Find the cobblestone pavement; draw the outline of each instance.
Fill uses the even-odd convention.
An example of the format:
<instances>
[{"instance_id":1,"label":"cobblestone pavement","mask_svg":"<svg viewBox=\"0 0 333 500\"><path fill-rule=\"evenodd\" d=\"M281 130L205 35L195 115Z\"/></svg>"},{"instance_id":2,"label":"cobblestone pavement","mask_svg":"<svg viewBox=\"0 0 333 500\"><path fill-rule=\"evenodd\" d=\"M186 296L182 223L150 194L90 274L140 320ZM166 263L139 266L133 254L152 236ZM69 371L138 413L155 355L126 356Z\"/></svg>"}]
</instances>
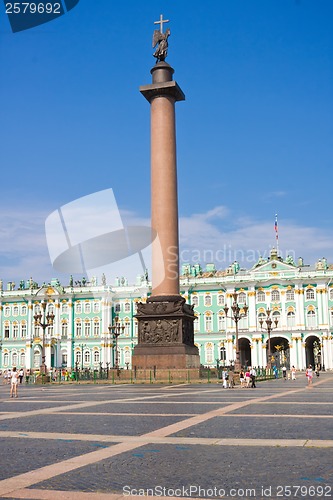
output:
<instances>
[{"instance_id":1,"label":"cobblestone pavement","mask_svg":"<svg viewBox=\"0 0 333 500\"><path fill-rule=\"evenodd\" d=\"M19 386L19 399L9 399L9 385L0 385L0 498L61 499L107 499L114 500L125 497L150 496L182 498L230 498L242 499L333 498L333 373L324 373L307 389L304 373L299 375L296 381L277 380L258 383L256 389L222 389L221 384L185 385L85 385Z\"/></svg>"}]
</instances>

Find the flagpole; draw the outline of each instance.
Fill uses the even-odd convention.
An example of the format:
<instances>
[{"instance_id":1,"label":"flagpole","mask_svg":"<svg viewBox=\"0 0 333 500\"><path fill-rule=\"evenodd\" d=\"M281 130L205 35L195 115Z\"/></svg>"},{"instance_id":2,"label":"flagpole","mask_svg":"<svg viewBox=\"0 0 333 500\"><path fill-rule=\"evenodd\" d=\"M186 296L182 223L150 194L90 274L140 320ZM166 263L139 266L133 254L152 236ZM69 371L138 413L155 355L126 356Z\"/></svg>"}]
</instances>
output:
<instances>
[{"instance_id":1,"label":"flagpole","mask_svg":"<svg viewBox=\"0 0 333 500\"><path fill-rule=\"evenodd\" d=\"M276 243L277 254L279 257L279 245L278 228L278 214L275 214L275 227Z\"/></svg>"}]
</instances>

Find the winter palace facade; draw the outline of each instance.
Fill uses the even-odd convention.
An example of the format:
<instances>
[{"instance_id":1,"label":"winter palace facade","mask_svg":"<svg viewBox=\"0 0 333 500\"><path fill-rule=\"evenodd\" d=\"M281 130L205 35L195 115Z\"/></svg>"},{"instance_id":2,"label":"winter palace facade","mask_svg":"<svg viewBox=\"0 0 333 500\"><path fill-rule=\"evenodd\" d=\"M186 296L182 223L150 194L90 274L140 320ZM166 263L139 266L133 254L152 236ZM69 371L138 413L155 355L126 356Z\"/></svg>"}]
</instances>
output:
<instances>
[{"instance_id":1,"label":"winter palace facade","mask_svg":"<svg viewBox=\"0 0 333 500\"><path fill-rule=\"evenodd\" d=\"M313 266L306 266L300 258L296 264L289 256L284 261L273 248L268 259L260 258L257 264L248 270L242 269L236 262L223 271L216 271L214 264L207 264L205 270L198 265L182 264L180 282L182 295L194 308L196 318L194 323L195 341L200 353L201 364L205 366L232 365L235 358L236 342L236 325L230 313L236 291L241 314L238 324L238 337L242 365L266 366L268 358L267 349L269 335L272 364L303 369L309 364L319 364L326 370L333 370L333 266L327 264L326 259L321 259ZM100 286L96 280L92 283L82 282L74 284L71 278L69 286L62 286L56 279L40 287L31 279L26 282L21 281L17 288L14 283L0 284L1 293L0 314L1 327L0 352L0 370L14 366L38 370L44 353L47 368L92 369L102 367L113 367L117 358L120 368L131 368L132 351L137 341L137 321L135 317L137 302L146 300L152 290L147 276L140 276L134 285L128 285L125 278L117 279L115 285L108 285L103 275ZM271 312L273 330L268 333L265 320L268 308ZM111 327L116 321L120 334L116 342ZM35 324L35 314L40 315L44 328ZM53 316L52 325L47 326L46 314ZM242 314L244 306L248 306L246 315ZM229 307L227 318L224 309L225 305Z\"/></svg>"}]
</instances>

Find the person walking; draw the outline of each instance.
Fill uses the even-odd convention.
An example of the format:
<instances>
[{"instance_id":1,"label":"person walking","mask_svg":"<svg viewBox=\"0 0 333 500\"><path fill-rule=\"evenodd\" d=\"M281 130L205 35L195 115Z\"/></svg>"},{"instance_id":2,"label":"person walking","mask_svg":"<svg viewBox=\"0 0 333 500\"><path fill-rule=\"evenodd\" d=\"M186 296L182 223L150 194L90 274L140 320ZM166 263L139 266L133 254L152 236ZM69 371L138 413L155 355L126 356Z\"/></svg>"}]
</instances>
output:
<instances>
[{"instance_id":1,"label":"person walking","mask_svg":"<svg viewBox=\"0 0 333 500\"><path fill-rule=\"evenodd\" d=\"M291 378L292 380L296 380L296 369L294 365L293 365L291 369Z\"/></svg>"},{"instance_id":2,"label":"person walking","mask_svg":"<svg viewBox=\"0 0 333 500\"><path fill-rule=\"evenodd\" d=\"M283 379L285 382L287 379L287 369L285 365L284 365L282 369Z\"/></svg>"},{"instance_id":3,"label":"person walking","mask_svg":"<svg viewBox=\"0 0 333 500\"><path fill-rule=\"evenodd\" d=\"M23 379L24 375L24 371L22 367L19 371L19 375L18 373L20 384L22 384Z\"/></svg>"},{"instance_id":4,"label":"person walking","mask_svg":"<svg viewBox=\"0 0 333 500\"><path fill-rule=\"evenodd\" d=\"M309 366L306 371L306 376L308 380L308 386L312 386L313 374L312 365L309 365Z\"/></svg>"},{"instance_id":5,"label":"person walking","mask_svg":"<svg viewBox=\"0 0 333 500\"><path fill-rule=\"evenodd\" d=\"M229 388L233 388L235 384L234 381L234 374L232 370L230 370L228 376L229 374L229 380L228 378L229 385L228 383L229 387Z\"/></svg>"},{"instance_id":6,"label":"person walking","mask_svg":"<svg viewBox=\"0 0 333 500\"><path fill-rule=\"evenodd\" d=\"M16 368L15 366L12 370L11 375L11 384L10 393L10 397L14 397L17 398L18 396L17 392L18 378L19 378L18 373L16 370Z\"/></svg>"},{"instance_id":7,"label":"person walking","mask_svg":"<svg viewBox=\"0 0 333 500\"><path fill-rule=\"evenodd\" d=\"M252 367L250 371L251 384L251 388L256 388L256 371L254 367Z\"/></svg>"},{"instance_id":8,"label":"person walking","mask_svg":"<svg viewBox=\"0 0 333 500\"><path fill-rule=\"evenodd\" d=\"M225 390L228 386L228 379L229 377L228 372L225 368L222 373L223 384L223 388L225 388Z\"/></svg>"}]
</instances>

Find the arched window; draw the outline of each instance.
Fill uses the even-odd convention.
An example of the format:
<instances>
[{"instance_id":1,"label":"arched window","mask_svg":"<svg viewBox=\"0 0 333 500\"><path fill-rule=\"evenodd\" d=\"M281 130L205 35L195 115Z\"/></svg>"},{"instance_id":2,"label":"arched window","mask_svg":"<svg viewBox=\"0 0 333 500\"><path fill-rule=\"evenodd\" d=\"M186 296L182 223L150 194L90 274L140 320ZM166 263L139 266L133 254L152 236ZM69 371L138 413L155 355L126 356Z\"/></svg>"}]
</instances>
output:
<instances>
[{"instance_id":1,"label":"arched window","mask_svg":"<svg viewBox=\"0 0 333 500\"><path fill-rule=\"evenodd\" d=\"M210 315L206 315L205 318L205 330L206 332L210 332L212 329L212 317Z\"/></svg>"},{"instance_id":2,"label":"arched window","mask_svg":"<svg viewBox=\"0 0 333 500\"><path fill-rule=\"evenodd\" d=\"M329 295L329 299L333 301L333 288L331 288L330 291Z\"/></svg>"},{"instance_id":3,"label":"arched window","mask_svg":"<svg viewBox=\"0 0 333 500\"><path fill-rule=\"evenodd\" d=\"M47 329L47 330L49 337L53 337L54 333L54 328L53 326L49 326Z\"/></svg>"},{"instance_id":4,"label":"arched window","mask_svg":"<svg viewBox=\"0 0 333 500\"><path fill-rule=\"evenodd\" d=\"M49 304L48 307L48 313L50 314L54 314L55 310L54 312L54 306L53 304Z\"/></svg>"},{"instance_id":5,"label":"arched window","mask_svg":"<svg viewBox=\"0 0 333 500\"><path fill-rule=\"evenodd\" d=\"M8 366L9 364L9 354L8 352L4 352L3 357L3 362L4 366Z\"/></svg>"},{"instance_id":6,"label":"arched window","mask_svg":"<svg viewBox=\"0 0 333 500\"><path fill-rule=\"evenodd\" d=\"M20 357L20 366L24 367L25 365L25 353L23 352L21 352Z\"/></svg>"},{"instance_id":7,"label":"arched window","mask_svg":"<svg viewBox=\"0 0 333 500\"><path fill-rule=\"evenodd\" d=\"M75 332L76 336L79 337L82 335L82 326L81 321L80 321L76 323L76 327Z\"/></svg>"},{"instance_id":8,"label":"arched window","mask_svg":"<svg viewBox=\"0 0 333 500\"><path fill-rule=\"evenodd\" d=\"M13 325L13 338L16 339L18 338L18 334L19 328L18 324L15 322Z\"/></svg>"},{"instance_id":9,"label":"arched window","mask_svg":"<svg viewBox=\"0 0 333 500\"><path fill-rule=\"evenodd\" d=\"M130 349L126 348L128 349L125 348L124 353L124 362L126 366L127 364L127 366L131 364L131 353Z\"/></svg>"},{"instance_id":10,"label":"arched window","mask_svg":"<svg viewBox=\"0 0 333 500\"><path fill-rule=\"evenodd\" d=\"M34 314L39 314L41 313L41 309L40 304L35 304L34 307Z\"/></svg>"},{"instance_id":11,"label":"arched window","mask_svg":"<svg viewBox=\"0 0 333 500\"><path fill-rule=\"evenodd\" d=\"M315 298L315 294L314 289L311 288L306 290L306 300L314 300Z\"/></svg>"},{"instance_id":12,"label":"arched window","mask_svg":"<svg viewBox=\"0 0 333 500\"><path fill-rule=\"evenodd\" d=\"M27 314L27 308L25 305L21 307L21 315L23 315L23 316Z\"/></svg>"},{"instance_id":13,"label":"arched window","mask_svg":"<svg viewBox=\"0 0 333 500\"><path fill-rule=\"evenodd\" d=\"M288 291L287 289L286 296L286 300L289 301L294 301L294 291L293 289L289 289Z\"/></svg>"},{"instance_id":14,"label":"arched window","mask_svg":"<svg viewBox=\"0 0 333 500\"><path fill-rule=\"evenodd\" d=\"M219 306L223 306L225 303L225 298L223 294L218 294L218 304Z\"/></svg>"},{"instance_id":15,"label":"arched window","mask_svg":"<svg viewBox=\"0 0 333 500\"><path fill-rule=\"evenodd\" d=\"M91 354L89 350L86 350L84 353L84 364L90 364Z\"/></svg>"},{"instance_id":16,"label":"arched window","mask_svg":"<svg viewBox=\"0 0 333 500\"><path fill-rule=\"evenodd\" d=\"M19 309L18 306L14 306L13 309L13 316L18 316Z\"/></svg>"},{"instance_id":17,"label":"arched window","mask_svg":"<svg viewBox=\"0 0 333 500\"><path fill-rule=\"evenodd\" d=\"M258 291L257 294L257 302L265 302L265 292L263 291Z\"/></svg>"},{"instance_id":18,"label":"arched window","mask_svg":"<svg viewBox=\"0 0 333 500\"><path fill-rule=\"evenodd\" d=\"M63 303L62 306L62 314L68 314L68 305L67 303Z\"/></svg>"},{"instance_id":19,"label":"arched window","mask_svg":"<svg viewBox=\"0 0 333 500\"><path fill-rule=\"evenodd\" d=\"M100 324L99 319L97 322L95 319L94 324L94 336L98 337L100 334Z\"/></svg>"},{"instance_id":20,"label":"arched window","mask_svg":"<svg viewBox=\"0 0 333 500\"><path fill-rule=\"evenodd\" d=\"M273 322L272 326L275 327L275 320L277 320L277 327L281 326L280 325L280 312L278 311L274 311L272 314L272 318Z\"/></svg>"},{"instance_id":21,"label":"arched window","mask_svg":"<svg viewBox=\"0 0 333 500\"><path fill-rule=\"evenodd\" d=\"M68 326L67 322L63 322L61 328L61 335L63 338L67 338L68 332Z\"/></svg>"},{"instance_id":22,"label":"arched window","mask_svg":"<svg viewBox=\"0 0 333 500\"><path fill-rule=\"evenodd\" d=\"M81 364L82 356L81 351L77 350L75 354L75 361L77 364Z\"/></svg>"},{"instance_id":23,"label":"arched window","mask_svg":"<svg viewBox=\"0 0 333 500\"><path fill-rule=\"evenodd\" d=\"M82 306L80 301L79 301L75 303L75 310L76 314L81 314L82 312Z\"/></svg>"},{"instance_id":24,"label":"arched window","mask_svg":"<svg viewBox=\"0 0 333 500\"><path fill-rule=\"evenodd\" d=\"M17 367L18 361L18 357L17 352L13 352L12 355L12 365Z\"/></svg>"},{"instance_id":25,"label":"arched window","mask_svg":"<svg viewBox=\"0 0 333 500\"><path fill-rule=\"evenodd\" d=\"M196 316L194 322L194 332L198 332L199 330L199 318L200 317Z\"/></svg>"},{"instance_id":26,"label":"arched window","mask_svg":"<svg viewBox=\"0 0 333 500\"><path fill-rule=\"evenodd\" d=\"M274 301L279 301L280 299L280 292L277 290L272 290L271 295L271 300Z\"/></svg>"},{"instance_id":27,"label":"arched window","mask_svg":"<svg viewBox=\"0 0 333 500\"><path fill-rule=\"evenodd\" d=\"M4 309L4 316L9 317L10 315L10 307L8 306L7 305Z\"/></svg>"},{"instance_id":28,"label":"arched window","mask_svg":"<svg viewBox=\"0 0 333 500\"><path fill-rule=\"evenodd\" d=\"M138 322L135 318L134 320L134 336L137 336L138 334Z\"/></svg>"},{"instance_id":29,"label":"arched window","mask_svg":"<svg viewBox=\"0 0 333 500\"><path fill-rule=\"evenodd\" d=\"M91 311L91 306L90 302L85 302L84 305L84 312L85 314L89 314Z\"/></svg>"},{"instance_id":30,"label":"arched window","mask_svg":"<svg viewBox=\"0 0 333 500\"><path fill-rule=\"evenodd\" d=\"M8 339L10 335L9 325L5 325L4 332L4 338L7 338Z\"/></svg>"},{"instance_id":31,"label":"arched window","mask_svg":"<svg viewBox=\"0 0 333 500\"><path fill-rule=\"evenodd\" d=\"M130 312L131 309L130 302L125 302L124 307L124 312L126 313Z\"/></svg>"},{"instance_id":32,"label":"arched window","mask_svg":"<svg viewBox=\"0 0 333 500\"><path fill-rule=\"evenodd\" d=\"M125 319L124 326L125 326L124 333L125 336L130 336L130 330L131 324L129 320L127 319Z\"/></svg>"},{"instance_id":33,"label":"arched window","mask_svg":"<svg viewBox=\"0 0 333 500\"><path fill-rule=\"evenodd\" d=\"M263 322L262 328L263 327L264 329L266 325L265 322L266 314L264 312L260 312L259 314L258 312L258 324L259 328L261 328L260 324L260 320L264 321Z\"/></svg>"},{"instance_id":34,"label":"arched window","mask_svg":"<svg viewBox=\"0 0 333 500\"><path fill-rule=\"evenodd\" d=\"M219 331L224 331L226 328L226 319L224 314L219 314L218 319L218 327Z\"/></svg>"},{"instance_id":35,"label":"arched window","mask_svg":"<svg viewBox=\"0 0 333 500\"><path fill-rule=\"evenodd\" d=\"M204 304L206 307L210 307L212 304L212 296L210 294L206 294L204 298Z\"/></svg>"},{"instance_id":36,"label":"arched window","mask_svg":"<svg viewBox=\"0 0 333 500\"><path fill-rule=\"evenodd\" d=\"M41 364L41 357L40 352L39 350L35 350L34 353L33 364L34 362L34 368L39 368Z\"/></svg>"},{"instance_id":37,"label":"arched window","mask_svg":"<svg viewBox=\"0 0 333 500\"><path fill-rule=\"evenodd\" d=\"M100 303L101 302L95 301L93 305L93 312L96 313L100 312Z\"/></svg>"},{"instance_id":38,"label":"arched window","mask_svg":"<svg viewBox=\"0 0 333 500\"><path fill-rule=\"evenodd\" d=\"M211 343L207 343L209 344L206 344L206 362L208 363L212 363L214 361L214 357L213 346Z\"/></svg>"},{"instance_id":39,"label":"arched window","mask_svg":"<svg viewBox=\"0 0 333 500\"><path fill-rule=\"evenodd\" d=\"M316 327L316 314L314 310L311 310L307 312L307 326L311 328Z\"/></svg>"},{"instance_id":40,"label":"arched window","mask_svg":"<svg viewBox=\"0 0 333 500\"><path fill-rule=\"evenodd\" d=\"M24 322L22 322L21 325L21 337L24 338L26 337L27 333L27 324Z\"/></svg>"},{"instance_id":41,"label":"arched window","mask_svg":"<svg viewBox=\"0 0 333 500\"><path fill-rule=\"evenodd\" d=\"M88 323L87 320L84 324L84 331L85 337L90 337L91 333L91 325L90 320Z\"/></svg>"},{"instance_id":42,"label":"arched window","mask_svg":"<svg viewBox=\"0 0 333 500\"><path fill-rule=\"evenodd\" d=\"M239 304L246 304L246 294L243 292L242 292L238 294L238 299L237 299Z\"/></svg>"},{"instance_id":43,"label":"arched window","mask_svg":"<svg viewBox=\"0 0 333 500\"><path fill-rule=\"evenodd\" d=\"M121 309L120 303L116 303L114 307L116 313L119 313Z\"/></svg>"},{"instance_id":44,"label":"arched window","mask_svg":"<svg viewBox=\"0 0 333 500\"><path fill-rule=\"evenodd\" d=\"M287 313L287 327L294 327L295 325L295 313L292 311L291 311Z\"/></svg>"},{"instance_id":45,"label":"arched window","mask_svg":"<svg viewBox=\"0 0 333 500\"><path fill-rule=\"evenodd\" d=\"M241 316L241 317L239 321L239 328L242 329L247 329L248 325L247 320L247 316Z\"/></svg>"},{"instance_id":46,"label":"arched window","mask_svg":"<svg viewBox=\"0 0 333 500\"><path fill-rule=\"evenodd\" d=\"M94 350L94 364L98 364L100 361L100 354L99 350Z\"/></svg>"},{"instance_id":47,"label":"arched window","mask_svg":"<svg viewBox=\"0 0 333 500\"><path fill-rule=\"evenodd\" d=\"M199 304L199 299L198 295L192 295L191 298L192 306L193 304L196 308Z\"/></svg>"}]
</instances>

